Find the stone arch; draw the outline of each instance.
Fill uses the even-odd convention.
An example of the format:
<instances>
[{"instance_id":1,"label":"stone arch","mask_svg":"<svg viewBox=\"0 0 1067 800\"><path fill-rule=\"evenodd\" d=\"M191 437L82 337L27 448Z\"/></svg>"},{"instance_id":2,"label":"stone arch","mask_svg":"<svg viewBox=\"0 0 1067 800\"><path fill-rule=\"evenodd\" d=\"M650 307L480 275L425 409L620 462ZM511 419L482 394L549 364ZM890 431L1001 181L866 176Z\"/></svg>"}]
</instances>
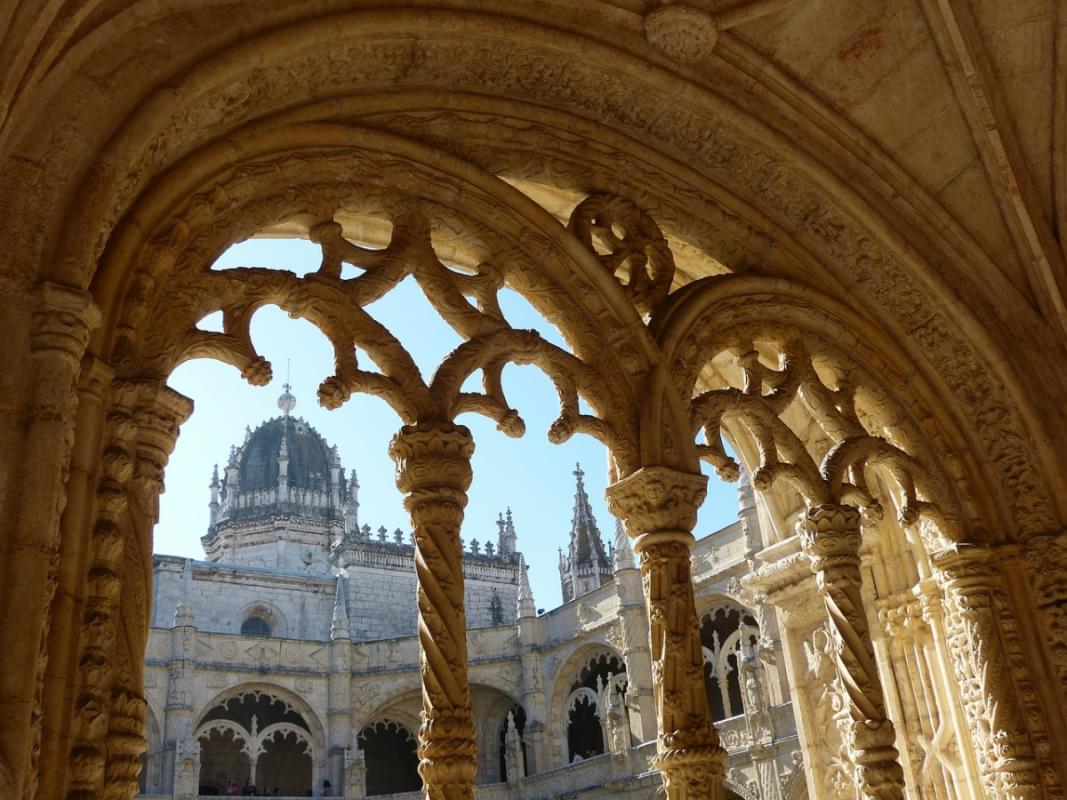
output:
<instances>
[{"instance_id":1,"label":"stone arch","mask_svg":"<svg viewBox=\"0 0 1067 800\"><path fill-rule=\"evenodd\" d=\"M423 786L417 770L418 765L416 732L401 723L384 717L364 726L357 735L357 743L362 751L366 770L366 791L368 796L411 791L416 791Z\"/></svg>"},{"instance_id":2,"label":"stone arch","mask_svg":"<svg viewBox=\"0 0 1067 800\"><path fill-rule=\"evenodd\" d=\"M261 687L252 688L246 685L233 688L219 696L199 715L194 734L201 747L200 785L223 793L234 779L240 786L253 785L259 791L279 788L283 794L299 795L315 786L315 777L321 770L323 746L321 727L311 713L305 714L277 692Z\"/></svg>"},{"instance_id":3,"label":"stone arch","mask_svg":"<svg viewBox=\"0 0 1067 800\"><path fill-rule=\"evenodd\" d=\"M575 649L556 673L550 707L550 736L556 740L556 760L562 764L570 763L576 757L585 758L604 753L607 745L602 729L604 719L602 706L601 687L606 687L606 691L624 691L626 662L611 646L587 644Z\"/></svg>"},{"instance_id":4,"label":"stone arch","mask_svg":"<svg viewBox=\"0 0 1067 800\"><path fill-rule=\"evenodd\" d=\"M775 319L768 320L764 300L753 293L771 286L762 278L730 277L705 280L706 292L693 285L676 294L658 322L659 339L674 361L672 380L696 394L690 405L694 428L703 427L708 442L701 453L725 479L736 479L739 466L723 449L724 431L731 429L735 446L756 490L795 502L797 531L826 605L825 631L814 630L808 653L820 651L819 635L828 635L846 656L836 659L836 689L821 688L822 700L807 698L805 717L825 714L824 701L836 697L854 713L864 704L873 724L913 731L901 739L910 756L918 758L920 725L949 718L960 704L968 711L969 738L960 719L934 724L970 745L959 757L971 763L987 758L988 743L975 732L995 710L967 687L974 674L982 685L1015 685L1022 696L1003 699L1008 708L995 724L1030 742L1022 746L1036 757L1049 730L1038 716L1026 722L1020 708L1038 699L1025 688L1032 679L1029 667L1019 662L1014 672L1006 666L1007 650L1021 648L1020 624L1011 600L987 583L980 593L999 596L1000 620L987 616L983 634L961 626L939 606L976 603L966 576L989 576L990 541L1007 542L1028 526L1042 527L1055 513L1048 500L1015 484L993 498L985 492L991 473L955 453L969 451L968 434L1011 436L1008 431L982 431L914 376L906 377L911 362L882 331L830 299L808 289L775 284ZM877 653L862 603L860 541L874 541L875 596L893 655ZM954 754L940 754L938 767L920 780L950 785L962 766ZM919 709L907 699L911 681L934 686L933 699ZM925 626L944 627L955 653L948 655ZM935 674L912 677L904 665L917 657ZM893 556L901 568L893 580L882 567L883 555ZM1015 529L990 531L989 521L1012 519ZM884 694L879 681L896 681L902 694ZM852 753L852 734L842 728L840 747ZM969 668L964 653L990 652ZM698 388L697 374L706 367L716 373ZM825 570L847 565L834 579Z\"/></svg>"},{"instance_id":5,"label":"stone arch","mask_svg":"<svg viewBox=\"0 0 1067 800\"><path fill-rule=\"evenodd\" d=\"M316 711L299 695L277 684L256 681L236 685L219 692L201 706L194 716L194 729L199 728L212 710L246 694L259 694L273 699L290 709L305 722L313 744L317 750L321 749L325 741L325 729Z\"/></svg>"},{"instance_id":6,"label":"stone arch","mask_svg":"<svg viewBox=\"0 0 1067 800\"><path fill-rule=\"evenodd\" d=\"M741 658L756 657L744 650L760 637L755 612L729 598L721 597L717 599L703 597L698 607L698 621L701 631L701 640L704 656L704 677L712 719L716 722L745 712L745 702L741 679Z\"/></svg>"},{"instance_id":7,"label":"stone arch","mask_svg":"<svg viewBox=\"0 0 1067 800\"><path fill-rule=\"evenodd\" d=\"M624 660L613 646L605 642L595 642L583 641L573 646L570 650L560 654L557 667L553 669L547 685L551 687L548 700L547 741L550 763L554 766L563 766L569 762L566 737L566 722L563 709L572 690L571 685L582 667L592 659L603 655L617 658L620 663Z\"/></svg>"},{"instance_id":8,"label":"stone arch","mask_svg":"<svg viewBox=\"0 0 1067 800\"><path fill-rule=\"evenodd\" d=\"M1009 318L1031 319L1020 312L1024 303L998 279L985 258L941 209L885 165L876 148L821 144L822 134L801 135L803 141L787 148L769 116L740 110L701 86L699 74L677 64L666 64L635 35L641 18L625 13L586 39L564 31L574 18L549 26L508 21L472 13L450 25L435 26L468 47L453 48L454 67L487 87L506 86L501 95L523 96L544 104L582 111L585 116L609 118L615 128L657 143L666 160L692 161L725 185L738 177L737 192L756 206L765 194L768 206L760 205L783 226L804 231L793 237L782 236L783 249L804 244L825 255L827 263L841 271L841 286L861 297L867 308L885 308L877 315L891 319L890 331L903 331L908 351L922 370L943 369L947 377L933 386L947 385L971 403L970 417L1005 420L1006 435L973 450L994 452L1003 476L1021 475L1019 494L1031 493L1049 507L1002 529L1044 534L1062 527L1052 508L1066 493L1046 491L1045 482L1063 483L1053 440L1031 448L1015 446L1031 432L1040 430L1032 405L1025 399L1026 387L1041 379L1025 377L1026 366L1014 369L998 356L1003 350L979 343L985 329L974 322L1001 292ZM21 145L11 184L0 187L0 195L26 208L8 217L25 223L12 226L10 251L28 265L16 278L22 288L35 277L34 262L58 265L50 276L71 286L85 286L114 221L129 211L128 201L175 163L180 154L211 138L223 139L230 131L222 119L230 115L233 127L278 108L280 95L299 103L315 98L309 73L323 66L290 59L294 49L278 48L274 59L252 60L271 69L284 60L290 72L305 83L281 86L265 68L243 74L237 58L197 73L221 84L236 83L230 96L220 96L207 81L192 80L186 89L173 76L193 73L192 59L205 59L205 51L234 50L240 42L205 41L201 46L171 48L189 58L164 72L147 47L128 88L108 98L101 85L86 93L84 83L68 79L84 67L85 76L102 76L131 54L108 46L110 33L135 30L149 42L172 8L161 2L103 19L80 18L70 21L71 47L56 42L41 59L54 69L39 66L33 113L21 111L3 130L6 144ZM442 67L442 58L382 58L379 50L360 58L338 48L328 55L350 57L351 68L330 71L369 83L389 77L399 64L405 80L424 81L423 69ZM397 39L403 44L392 52L410 52L411 14L382 11L353 19L383 26L346 25L344 31L387 31L386 44ZM70 116L99 101L101 117L124 116L129 107L144 110L124 131L104 124L55 126L52 121ZM938 268L963 275L972 262L991 286L986 294L976 293L969 280L962 291L962 303L936 274ZM31 695L34 676L21 668L32 662L47 628L42 620L10 657L26 675L26 697ZM63 667L77 663L78 643L64 644L69 624L52 626L49 663ZM992 392L965 390L968 374L981 379L986 372L1004 377L1016 400L1000 407L986 398L1004 396L997 385ZM48 587L48 546L39 546L33 571L36 593L46 606L54 590ZM200 32L215 36L211 9L201 6L186 10L190 40ZM152 117L170 107L186 117L195 135L161 133L171 127ZM514 44L513 59L482 59L494 30ZM133 615L146 594L133 586L136 564L118 573L132 583L121 609ZM85 386L104 383L107 365L98 360L104 350L92 346ZM56 542L57 512L41 513L42 542ZM46 429L41 442L28 438L28 450L46 451L65 433ZM8 763L22 764L30 750L31 731L13 747ZM88 199L83 224L70 222L73 199L81 193ZM925 259L918 255L928 240L906 233L909 224L927 233L937 254ZM87 555L87 562L61 572L82 579L97 567ZM666 96L681 99L668 115L649 105ZM559 67L550 56L577 52L575 68ZM928 289L945 310L928 313L921 300ZM281 18L266 14L252 23L284 30ZM86 534L74 520L65 521L65 539ZM786 164L761 156L760 147L745 147L746 134L750 144L762 143ZM840 141L865 142L853 129L845 129ZM51 473L63 474L64 454L57 452ZM314 23L321 34L341 18L334 17ZM63 585L57 596L78 596L79 586ZM1042 334L1022 325L1019 335L1038 341ZM136 182L120 187L115 175L129 172ZM808 131L805 126L783 125L776 111L778 130ZM1041 373L1040 357L1025 356L1038 377ZM1000 519L995 514L986 520L990 530L1001 531ZM856 187L841 188L840 174L850 174ZM28 507L18 513L31 521L40 509ZM64 229L69 237L53 251L43 243L60 241ZM174 416L180 416L182 402L170 397ZM990 321L989 330L1007 331L1011 326ZM118 687L126 697L139 690L135 685ZM193 108L190 95L204 98L204 106ZM102 194L78 190L96 185L105 187ZM94 450L93 442L78 441L79 450ZM992 492L1011 481L988 481ZM845 198L838 204L823 202L836 193ZM121 475L126 467L112 459L111 468ZM317 44L307 22L304 40ZM1033 465L1042 461L1049 467L1043 476ZM823 197L810 200L812 183ZM690 106L706 106L703 115L695 114ZM849 211L829 212L826 205L836 205ZM104 151L104 141L115 142L115 149ZM926 342L937 355L921 353ZM60 718L70 712L50 707ZM102 543L115 531L101 531ZM66 700L45 698L46 706ZM368 63L377 63L377 71L367 72ZM442 68L442 84L452 77ZM485 68L468 69L480 59ZM146 551L145 536L135 544ZM66 506L80 508L80 497ZM606 65L591 74L599 59ZM539 69L515 70L533 63ZM324 82L324 93L337 88ZM78 106L70 97L84 95ZM614 55L625 53L622 66ZM540 59L529 58L540 47ZM53 497L45 505L58 508ZM85 242L85 251L71 242Z\"/></svg>"}]
</instances>

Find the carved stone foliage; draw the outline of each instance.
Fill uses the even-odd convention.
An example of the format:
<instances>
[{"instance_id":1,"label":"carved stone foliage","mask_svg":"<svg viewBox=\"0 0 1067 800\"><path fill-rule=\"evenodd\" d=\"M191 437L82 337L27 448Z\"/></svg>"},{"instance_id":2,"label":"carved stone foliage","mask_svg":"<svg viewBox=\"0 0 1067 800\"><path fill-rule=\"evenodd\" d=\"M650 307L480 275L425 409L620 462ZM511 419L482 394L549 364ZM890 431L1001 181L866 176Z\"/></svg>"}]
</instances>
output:
<instances>
[{"instance_id":1,"label":"carved stone foliage","mask_svg":"<svg viewBox=\"0 0 1067 800\"><path fill-rule=\"evenodd\" d=\"M1049 657L1063 694L1067 698L1067 533L1062 532L1057 535L1035 536L1025 543L1025 562L1032 580L1035 602L1044 620L1046 633L1050 646Z\"/></svg>"}]
</instances>

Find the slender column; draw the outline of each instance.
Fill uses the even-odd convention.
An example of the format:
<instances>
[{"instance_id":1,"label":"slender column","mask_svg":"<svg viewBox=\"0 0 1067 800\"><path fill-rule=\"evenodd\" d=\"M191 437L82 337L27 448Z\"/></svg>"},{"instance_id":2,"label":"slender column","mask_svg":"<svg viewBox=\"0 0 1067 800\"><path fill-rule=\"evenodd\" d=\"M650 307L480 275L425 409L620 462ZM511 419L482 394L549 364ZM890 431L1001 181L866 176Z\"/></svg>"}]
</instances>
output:
<instances>
[{"instance_id":1,"label":"slender column","mask_svg":"<svg viewBox=\"0 0 1067 800\"><path fill-rule=\"evenodd\" d=\"M472 800L476 767L475 731L471 713L464 600L464 582L460 530L472 475L470 461L475 446L468 428L438 421L404 426L390 444L390 453L397 465L397 485L405 497L405 507L410 514L415 535L419 642L423 694L423 720L419 734L420 772L427 797L431 800Z\"/></svg>"},{"instance_id":2,"label":"slender column","mask_svg":"<svg viewBox=\"0 0 1067 800\"><path fill-rule=\"evenodd\" d=\"M634 538L634 550L640 555L643 584L649 611L653 690L656 701L659 733L656 767L663 772L668 800L724 800L725 753L709 716L703 678L703 658L692 587L690 556L697 510L706 493L706 477L655 466L642 469L608 487L607 498L611 512L624 522L628 534Z\"/></svg>"},{"instance_id":3,"label":"slender column","mask_svg":"<svg viewBox=\"0 0 1067 800\"><path fill-rule=\"evenodd\" d=\"M1042 797L1034 752L1023 722L1022 713L1011 678L1010 667L1000 634L994 597L996 586L988 549L980 546L959 545L933 555L937 579L945 594L945 628L953 666L985 790L989 796L1009 800L1036 800Z\"/></svg>"},{"instance_id":4,"label":"slender column","mask_svg":"<svg viewBox=\"0 0 1067 800\"><path fill-rule=\"evenodd\" d=\"M821 505L810 508L801 529L801 536L826 607L831 633L836 641L836 667L847 696L850 721L849 738L861 797L867 800L901 800L904 796L904 777L895 746L895 730L887 715L883 689L879 679L873 646L862 598L859 549L861 541L860 512L853 507L842 505Z\"/></svg>"},{"instance_id":5,"label":"slender column","mask_svg":"<svg viewBox=\"0 0 1067 800\"><path fill-rule=\"evenodd\" d=\"M28 345L30 358L21 362L18 377L32 399L18 410L18 428L26 434L9 438L0 474L5 478L17 470L17 477L10 478L1 511L6 529L0 543L0 641L4 642L0 662L0 793L7 797L35 797L38 788L39 756L42 747L44 674L48 658L49 610L58 581L58 534L74 432L76 404L76 379L91 329L99 323L99 314L86 292L54 284L38 285L28 335L16 318L5 332L5 346L15 355Z\"/></svg>"},{"instance_id":6,"label":"slender column","mask_svg":"<svg viewBox=\"0 0 1067 800\"><path fill-rule=\"evenodd\" d=\"M146 702L143 697L143 659L149 625L151 566L151 530L158 516L157 500L162 488L162 474L180 424L192 411L192 402L156 381L115 381L96 492L96 514L90 537L83 620L72 725L68 800L123 800L136 794L140 755L144 750L143 725Z\"/></svg>"}]
</instances>

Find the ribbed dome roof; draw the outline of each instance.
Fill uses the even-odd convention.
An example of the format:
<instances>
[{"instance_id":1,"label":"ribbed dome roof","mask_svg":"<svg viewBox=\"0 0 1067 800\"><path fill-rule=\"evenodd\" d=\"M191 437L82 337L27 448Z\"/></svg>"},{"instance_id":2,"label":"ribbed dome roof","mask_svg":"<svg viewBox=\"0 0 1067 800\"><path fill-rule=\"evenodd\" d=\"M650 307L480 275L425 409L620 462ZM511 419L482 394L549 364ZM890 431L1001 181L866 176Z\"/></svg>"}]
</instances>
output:
<instances>
[{"instance_id":1,"label":"ribbed dome roof","mask_svg":"<svg viewBox=\"0 0 1067 800\"><path fill-rule=\"evenodd\" d=\"M286 434L289 463L287 472L289 486L328 491L330 486L331 449L317 431L300 418L282 416L268 421L259 426L241 449L239 457L239 478L241 491L271 489L277 486L279 474L278 462L283 430Z\"/></svg>"}]
</instances>

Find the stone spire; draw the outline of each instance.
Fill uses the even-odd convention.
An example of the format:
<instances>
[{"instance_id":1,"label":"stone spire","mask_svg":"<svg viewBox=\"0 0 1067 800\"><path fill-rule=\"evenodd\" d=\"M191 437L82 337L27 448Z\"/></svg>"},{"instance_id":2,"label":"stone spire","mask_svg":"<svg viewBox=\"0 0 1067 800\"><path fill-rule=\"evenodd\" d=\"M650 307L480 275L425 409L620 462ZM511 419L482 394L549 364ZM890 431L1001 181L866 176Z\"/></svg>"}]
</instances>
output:
<instances>
[{"instance_id":1,"label":"stone spire","mask_svg":"<svg viewBox=\"0 0 1067 800\"><path fill-rule=\"evenodd\" d=\"M192 626L195 622L193 609L190 603L192 592L192 559L186 559L183 565L181 594L175 609L173 627L185 627Z\"/></svg>"},{"instance_id":2,"label":"stone spire","mask_svg":"<svg viewBox=\"0 0 1067 800\"><path fill-rule=\"evenodd\" d=\"M359 539L359 520L358 516L359 504L358 496L359 490L359 484L356 470L353 468L350 472L346 487L345 510L345 528L347 537L352 540Z\"/></svg>"},{"instance_id":3,"label":"stone spire","mask_svg":"<svg viewBox=\"0 0 1067 800\"><path fill-rule=\"evenodd\" d=\"M511 510L509 506L506 511L506 516L501 514L497 521L498 529L498 539L497 550L500 557L507 559L516 553L517 538Z\"/></svg>"},{"instance_id":4,"label":"stone spire","mask_svg":"<svg viewBox=\"0 0 1067 800\"><path fill-rule=\"evenodd\" d=\"M606 552L603 540L592 511L584 484L584 472L578 463L574 472L576 480L576 492L568 552L561 557L560 569L563 600L567 602L611 580L612 575L611 564Z\"/></svg>"},{"instance_id":5,"label":"stone spire","mask_svg":"<svg viewBox=\"0 0 1067 800\"><path fill-rule=\"evenodd\" d=\"M211 482L209 486L211 493L211 498L209 504L209 527L213 528L217 522L220 508L220 483L219 478L218 465L214 464Z\"/></svg>"},{"instance_id":6,"label":"stone spire","mask_svg":"<svg viewBox=\"0 0 1067 800\"><path fill-rule=\"evenodd\" d=\"M626 533L621 520L616 519L615 530L615 538L613 556L613 567L615 571L626 569L632 569L636 567L634 555L631 547L629 537Z\"/></svg>"},{"instance_id":7,"label":"stone spire","mask_svg":"<svg viewBox=\"0 0 1067 800\"><path fill-rule=\"evenodd\" d=\"M523 556L519 553L519 585L517 595L517 618L521 619L536 616L535 602L528 576Z\"/></svg>"},{"instance_id":8,"label":"stone spire","mask_svg":"<svg viewBox=\"0 0 1067 800\"><path fill-rule=\"evenodd\" d=\"M336 583L335 598L331 627L331 640L346 639L350 639L347 608L344 593L344 585L342 576L338 574Z\"/></svg>"},{"instance_id":9,"label":"stone spire","mask_svg":"<svg viewBox=\"0 0 1067 800\"><path fill-rule=\"evenodd\" d=\"M283 425L281 429L281 436L277 460L278 464L278 501L283 503L288 501L288 470L289 460L288 437L287 425Z\"/></svg>"}]
</instances>

